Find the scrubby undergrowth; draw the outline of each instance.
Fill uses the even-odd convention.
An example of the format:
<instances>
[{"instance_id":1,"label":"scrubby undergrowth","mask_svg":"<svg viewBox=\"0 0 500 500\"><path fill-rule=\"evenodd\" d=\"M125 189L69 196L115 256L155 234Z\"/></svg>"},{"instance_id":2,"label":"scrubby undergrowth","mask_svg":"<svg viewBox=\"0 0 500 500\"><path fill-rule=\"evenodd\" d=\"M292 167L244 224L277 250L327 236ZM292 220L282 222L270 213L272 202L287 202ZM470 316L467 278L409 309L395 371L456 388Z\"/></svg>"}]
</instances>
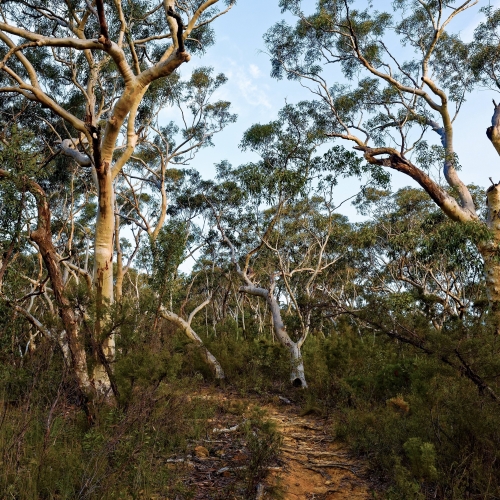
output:
<instances>
[{"instance_id":1,"label":"scrubby undergrowth","mask_svg":"<svg viewBox=\"0 0 500 500\"><path fill-rule=\"evenodd\" d=\"M383 336L351 328L346 321L341 334L333 332L327 337L314 333L305 345L304 355L310 389L299 390L289 387L287 354L268 336L247 331L235 338L230 324L204 339L225 370L228 384L241 395L282 395L302 405L302 412L332 417L336 423L334 437L345 440L354 452L369 460L372 477L384 483L377 497L393 500L434 498L449 499L499 498L500 494L500 406L486 392L482 393L466 375L442 360L450 359L456 345L467 354L472 369L483 374L494 390L499 368L497 339L479 324L464 338L457 325L449 325L443 334L428 334L428 344L437 354L429 354ZM166 323L156 338L124 332L115 372L120 394L118 405L96 405L96 421L92 424L81 409L76 386L64 368L61 355L48 339L41 341L33 352L14 358L5 356L0 367L0 489L3 497L20 499L87 498L194 498L196 487L187 485L183 474L168 465L168 458L187 455L213 425L213 417L222 410L215 400L191 397L199 392L200 384L215 382L198 349ZM243 474L232 490L236 498L245 498L263 476L257 466L255 473ZM253 445L257 463L264 444L275 441L272 430L259 423L262 434Z\"/></svg>"}]
</instances>

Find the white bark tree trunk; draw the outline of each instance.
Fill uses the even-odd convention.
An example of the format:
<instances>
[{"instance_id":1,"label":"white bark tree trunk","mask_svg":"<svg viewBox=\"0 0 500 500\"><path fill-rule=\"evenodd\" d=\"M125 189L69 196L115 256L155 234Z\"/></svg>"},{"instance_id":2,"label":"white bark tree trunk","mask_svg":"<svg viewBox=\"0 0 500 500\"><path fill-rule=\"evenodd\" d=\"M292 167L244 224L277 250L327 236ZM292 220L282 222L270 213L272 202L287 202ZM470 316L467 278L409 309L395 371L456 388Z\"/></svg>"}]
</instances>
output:
<instances>
[{"instance_id":1,"label":"white bark tree trunk","mask_svg":"<svg viewBox=\"0 0 500 500\"><path fill-rule=\"evenodd\" d=\"M291 359L291 382L294 387L298 387L307 388L307 383L306 383L303 360L301 350L301 348L298 343L292 343L289 348Z\"/></svg>"},{"instance_id":2,"label":"white bark tree trunk","mask_svg":"<svg viewBox=\"0 0 500 500\"><path fill-rule=\"evenodd\" d=\"M97 342L101 342L102 350L107 362L113 364L115 356L115 338L114 333L102 339L103 331L109 318L109 307L114 303L113 284L113 242L115 217L114 212L114 200L113 183L108 162L103 162L100 167L96 168L98 180L98 209L95 236L94 267L94 282L97 304L96 332ZM93 381L97 390L104 395L110 394L111 384L103 363L97 362L93 371Z\"/></svg>"},{"instance_id":3,"label":"white bark tree trunk","mask_svg":"<svg viewBox=\"0 0 500 500\"><path fill-rule=\"evenodd\" d=\"M116 268L115 291L115 298L117 303L121 303L122 296L123 292L123 282L125 273L123 263L123 253L121 248L120 237L120 222L119 217L117 214L115 217L115 238L116 260Z\"/></svg>"},{"instance_id":4,"label":"white bark tree trunk","mask_svg":"<svg viewBox=\"0 0 500 500\"><path fill-rule=\"evenodd\" d=\"M479 248L484 261L484 270L487 294L490 307L490 314L492 318L496 335L500 334L500 261L499 256L500 234L500 183L491 186L486 193L487 197L488 217L487 223L492 235L492 240L483 244Z\"/></svg>"},{"instance_id":5,"label":"white bark tree trunk","mask_svg":"<svg viewBox=\"0 0 500 500\"><path fill-rule=\"evenodd\" d=\"M201 339L191 327L191 321L195 313L202 309L201 308L209 302L204 302L201 306L198 306L187 321L181 317L161 306L160 311L160 315L165 319L177 325L184 332L187 337L199 346L205 360L212 368L215 374L216 379L225 379L225 374L220 364L217 360L204 345Z\"/></svg>"},{"instance_id":6,"label":"white bark tree trunk","mask_svg":"<svg viewBox=\"0 0 500 500\"><path fill-rule=\"evenodd\" d=\"M486 192L488 213L487 224L492 236L492 240L478 247L484 259L484 269L487 293L490 307L490 313L492 317L495 328L495 333L500 335L500 255L499 251L500 245L500 182L489 187ZM500 156L500 104L497 105L493 100L494 108L494 112L492 118L492 125L487 129L486 134L497 152Z\"/></svg>"},{"instance_id":7,"label":"white bark tree trunk","mask_svg":"<svg viewBox=\"0 0 500 500\"><path fill-rule=\"evenodd\" d=\"M305 377L301 348L305 338L305 333L297 343L291 339L287 332L281 316L280 306L274 295L274 288L275 284L274 277L271 278L271 285L269 289L262 288L255 285L250 279L247 273L249 268L248 266L251 255L256 249L247 254L245 266L244 270L241 269L237 260L234 246L231 241L225 234L218 219L218 227L224 240L231 249L232 260L238 274L245 284L239 288L240 292L264 298L271 312L272 321L275 335L280 343L288 350L290 355L291 371L290 379L293 386L304 388L308 387Z\"/></svg>"},{"instance_id":8,"label":"white bark tree trunk","mask_svg":"<svg viewBox=\"0 0 500 500\"><path fill-rule=\"evenodd\" d=\"M138 138L135 129L135 119L140 102L152 81L169 75L191 56L186 53L172 50L164 62L141 73L137 78L128 65L121 69L125 84L125 90L114 106L111 117L107 122L102 141L98 128L91 128L94 163L98 185L98 210L95 234L94 265L94 283L96 290L97 310L96 333L107 363L112 366L115 356L115 334L102 338L103 327L109 318L108 307L113 304L113 253L115 222L114 207L115 203L113 182L134 151ZM101 363L97 363L93 375L93 380L96 387L102 394L110 394L111 384L107 371ZM119 158L113 164L113 158L120 129L127 119L127 146ZM172 33L174 40L177 33ZM101 33L105 38L107 33Z\"/></svg>"},{"instance_id":9,"label":"white bark tree trunk","mask_svg":"<svg viewBox=\"0 0 500 500\"><path fill-rule=\"evenodd\" d=\"M290 356L291 370L290 379L293 386L296 387L307 388L308 386L306 381L302 356L301 351L301 341L294 342L287 333L285 326L282 320L279 304L271 290L266 289L252 285L240 286L240 291L246 293L262 297L265 299L271 312L273 321L274 332L278 340L289 352Z\"/></svg>"}]
</instances>

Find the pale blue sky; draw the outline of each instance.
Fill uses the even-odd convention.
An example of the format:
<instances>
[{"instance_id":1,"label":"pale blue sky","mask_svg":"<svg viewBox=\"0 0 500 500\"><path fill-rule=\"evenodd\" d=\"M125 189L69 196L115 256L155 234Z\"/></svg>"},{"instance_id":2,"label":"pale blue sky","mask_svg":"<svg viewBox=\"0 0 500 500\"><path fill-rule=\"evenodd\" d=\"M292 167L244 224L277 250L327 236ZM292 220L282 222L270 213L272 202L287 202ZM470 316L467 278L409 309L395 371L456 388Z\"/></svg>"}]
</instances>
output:
<instances>
[{"instance_id":1,"label":"pale blue sky","mask_svg":"<svg viewBox=\"0 0 500 500\"><path fill-rule=\"evenodd\" d=\"M228 127L224 132L214 137L215 147L203 150L192 164L205 178L214 174L213 164L225 159L236 165L258 158L250 153L242 153L238 148L243 132L254 123L265 123L275 118L279 109L287 102L292 103L311 97L297 82L277 81L269 77L270 69L269 56L264 53L263 34L277 21L283 18L278 7L278 0L238 0L237 5L227 14L218 19L214 24L217 40L216 44L210 48L205 56L194 57L188 66L183 66L183 73L187 75L193 66L213 66L216 72L224 72L229 79L218 97L232 101L233 110L239 115L237 123ZM482 90L470 95L455 124L455 146L463 169L460 175L465 182L488 186L490 175L496 181L500 180L500 160L484 132L490 124L493 108L491 99L496 96L492 91ZM454 20L450 28L460 32L465 39L469 39L475 27L483 18L479 11L480 7L489 4L488 0L480 0L477 5ZM396 172L393 176L393 187L396 188L411 184L410 179ZM392 11L390 0L372 0L372 4L379 10ZM343 194L357 191L357 181L347 181L338 192ZM350 205L346 203L341 210L352 218L358 218ZM359 0L356 4L360 7L367 6L368 0ZM313 7L315 2L308 0L304 4ZM398 46L391 49L402 52L402 48ZM498 0L490 3L496 5L500 4ZM165 119L171 113L166 110ZM428 140L434 139L429 135Z\"/></svg>"}]
</instances>

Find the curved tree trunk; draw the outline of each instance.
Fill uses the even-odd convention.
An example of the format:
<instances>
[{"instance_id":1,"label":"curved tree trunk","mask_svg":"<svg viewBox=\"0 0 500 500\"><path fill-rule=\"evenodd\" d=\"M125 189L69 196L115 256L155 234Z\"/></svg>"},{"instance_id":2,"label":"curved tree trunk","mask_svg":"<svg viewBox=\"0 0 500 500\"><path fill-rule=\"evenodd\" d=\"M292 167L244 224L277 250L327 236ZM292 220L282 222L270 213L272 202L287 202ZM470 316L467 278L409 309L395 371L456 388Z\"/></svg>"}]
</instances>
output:
<instances>
[{"instance_id":1,"label":"curved tree trunk","mask_svg":"<svg viewBox=\"0 0 500 500\"><path fill-rule=\"evenodd\" d=\"M280 306L274 295L275 282L273 275L271 278L271 284L269 289L262 288L257 286L252 282L247 273L249 268L248 265L251 253L247 253L245 267L242 271L237 261L234 246L230 240L225 234L219 222L218 226L224 240L231 249L232 260L238 274L246 285L240 287L240 292L261 297L266 300L268 306L271 312L275 334L281 344L288 349L290 355L291 369L290 379L293 386L304 388L308 387L305 377L303 361L301 351L301 347L307 335L307 331L303 332L302 338L297 342L292 341L287 332L281 316ZM268 228L268 232L273 227L272 223Z\"/></svg>"},{"instance_id":2,"label":"curved tree trunk","mask_svg":"<svg viewBox=\"0 0 500 500\"><path fill-rule=\"evenodd\" d=\"M30 237L38 246L49 275L59 315L64 326L65 334L61 336L63 352L65 357L69 356L76 380L85 400L92 400L95 394L95 390L89 378L84 342L80 330L75 312L70 302L64 293L64 284L56 250L53 244L51 229L51 214L45 194L41 187L33 181L28 181L29 189L36 198L38 214L38 222L36 230L31 233Z\"/></svg>"},{"instance_id":3,"label":"curved tree trunk","mask_svg":"<svg viewBox=\"0 0 500 500\"><path fill-rule=\"evenodd\" d=\"M291 369L290 378L292 385L295 387L307 388L307 381L306 383L303 361L301 351L301 347L298 342L293 342L286 331L286 329L282 320L280 308L278 303L273 294L266 290L267 294L266 299L273 318L274 329L276 336L282 345L288 349L290 356Z\"/></svg>"},{"instance_id":4,"label":"curved tree trunk","mask_svg":"<svg viewBox=\"0 0 500 500\"><path fill-rule=\"evenodd\" d=\"M162 306L160 309L160 315L165 319L172 322L182 329L186 336L200 347L202 353L206 361L214 371L216 379L225 379L225 374L220 364L217 360L204 345L201 339L191 327L191 322L185 320L176 314L166 309Z\"/></svg>"},{"instance_id":5,"label":"curved tree trunk","mask_svg":"<svg viewBox=\"0 0 500 500\"><path fill-rule=\"evenodd\" d=\"M273 321L274 332L280 343L289 351L291 367L290 379L293 386L296 387L307 388L308 386L306 381L302 356L301 351L301 343L292 341L286 330L285 326L282 320L280 308L278 303L272 292L266 289L251 285L241 286L240 291L246 293L262 297L265 299L271 312Z\"/></svg>"}]
</instances>

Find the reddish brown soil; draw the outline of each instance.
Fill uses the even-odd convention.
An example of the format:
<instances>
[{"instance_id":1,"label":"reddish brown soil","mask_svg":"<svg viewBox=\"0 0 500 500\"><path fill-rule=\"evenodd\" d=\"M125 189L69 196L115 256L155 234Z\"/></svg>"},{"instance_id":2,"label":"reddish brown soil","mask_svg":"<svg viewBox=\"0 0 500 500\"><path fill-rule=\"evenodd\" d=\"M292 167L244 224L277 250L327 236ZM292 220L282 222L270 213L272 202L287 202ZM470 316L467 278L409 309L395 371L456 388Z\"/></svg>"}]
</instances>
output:
<instances>
[{"instance_id":1,"label":"reddish brown soil","mask_svg":"<svg viewBox=\"0 0 500 500\"><path fill-rule=\"evenodd\" d=\"M372 498L369 486L364 474L363 465L350 457L344 445L337 443L333 437L333 423L313 416L307 416L301 417L296 415L296 409L285 410L281 407L268 406L269 417L276 422L283 436L282 460L284 464L283 471L278 479L283 489L283 500L334 500L347 499L358 500Z\"/></svg>"},{"instance_id":2,"label":"reddish brown soil","mask_svg":"<svg viewBox=\"0 0 500 500\"><path fill-rule=\"evenodd\" d=\"M239 431L219 432L242 423L251 410L252 406L257 406L266 411L265 417L275 422L283 438L281 454L276 463L269 467L269 473L257 492L246 500L280 499L285 500L366 500L373 498L372 492L363 463L351 456L345 445L335 440L335 421L313 415L300 416L300 408L293 404L286 404L278 397L244 397L227 391L208 389L195 396L217 402L222 409L213 421L213 429L204 440L193 445L192 453L184 462L174 465L184 469L185 484L193 493L196 500L222 500L241 499L241 479L249 455Z\"/></svg>"}]
</instances>

